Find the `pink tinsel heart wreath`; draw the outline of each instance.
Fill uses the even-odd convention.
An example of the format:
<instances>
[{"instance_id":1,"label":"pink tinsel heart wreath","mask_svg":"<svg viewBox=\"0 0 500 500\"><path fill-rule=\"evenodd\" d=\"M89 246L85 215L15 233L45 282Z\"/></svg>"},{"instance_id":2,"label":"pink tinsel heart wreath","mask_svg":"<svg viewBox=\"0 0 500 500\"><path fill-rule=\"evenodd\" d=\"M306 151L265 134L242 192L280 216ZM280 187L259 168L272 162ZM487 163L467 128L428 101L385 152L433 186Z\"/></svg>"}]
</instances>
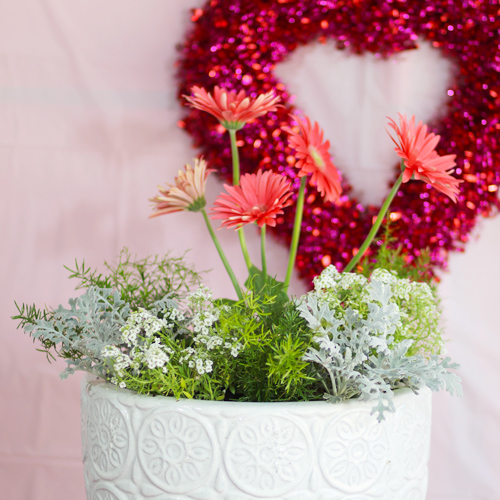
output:
<instances>
[{"instance_id":1,"label":"pink tinsel heart wreath","mask_svg":"<svg viewBox=\"0 0 500 500\"><path fill-rule=\"evenodd\" d=\"M289 113L294 111L287 88L273 74L274 67L299 45L334 39L338 48L357 54L371 52L383 58L418 47L418 38L429 41L457 65L455 80L447 93L453 96L449 101L447 116L430 125L431 130L440 135L439 154L457 154L456 176L464 180L458 202L454 204L443 194L422 183L412 182L403 185L391 206L394 234L410 260L426 247L430 248L432 266L445 267L449 250L462 249L478 215L490 216L500 205L497 195L500 174L500 8L489 2L467 0L415 1L249 0L209 0L202 8L193 10L192 20L194 25L183 44L178 65L179 98L197 84L210 90L216 85L229 89L244 89L253 96L272 90L281 97L284 107L246 126L239 134L243 173L262 168L283 172L299 187L297 173L289 161L291 153L285 136L278 127L290 125ZM309 281L331 262L342 269L363 241L379 208L363 205L349 195L350 186L344 181L344 195L337 203L325 205L313 188L307 194L297 265L301 276ZM228 180L231 161L228 137L214 118L193 108L179 124L189 132L211 166ZM284 216L274 233L288 245L291 237L294 212L292 207Z\"/></svg>"}]
</instances>

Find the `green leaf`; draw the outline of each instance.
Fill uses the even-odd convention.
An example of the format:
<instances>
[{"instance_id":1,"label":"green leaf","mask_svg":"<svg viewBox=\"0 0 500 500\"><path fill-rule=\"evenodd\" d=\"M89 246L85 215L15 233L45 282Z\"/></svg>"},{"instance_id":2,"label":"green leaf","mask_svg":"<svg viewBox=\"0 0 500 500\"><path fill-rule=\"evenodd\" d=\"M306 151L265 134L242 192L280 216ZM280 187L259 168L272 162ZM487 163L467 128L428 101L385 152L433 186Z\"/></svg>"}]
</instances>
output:
<instances>
[{"instance_id":1,"label":"green leaf","mask_svg":"<svg viewBox=\"0 0 500 500\"><path fill-rule=\"evenodd\" d=\"M223 305L232 306L236 304L237 302L236 300L224 298L219 298L214 301L216 306L218 307Z\"/></svg>"},{"instance_id":2,"label":"green leaf","mask_svg":"<svg viewBox=\"0 0 500 500\"><path fill-rule=\"evenodd\" d=\"M245 283L245 287L256 294L259 295L275 296L278 302L288 302L289 298L284 289L284 283L279 281L269 275L265 275L260 269L253 265L249 268L249 276Z\"/></svg>"}]
</instances>

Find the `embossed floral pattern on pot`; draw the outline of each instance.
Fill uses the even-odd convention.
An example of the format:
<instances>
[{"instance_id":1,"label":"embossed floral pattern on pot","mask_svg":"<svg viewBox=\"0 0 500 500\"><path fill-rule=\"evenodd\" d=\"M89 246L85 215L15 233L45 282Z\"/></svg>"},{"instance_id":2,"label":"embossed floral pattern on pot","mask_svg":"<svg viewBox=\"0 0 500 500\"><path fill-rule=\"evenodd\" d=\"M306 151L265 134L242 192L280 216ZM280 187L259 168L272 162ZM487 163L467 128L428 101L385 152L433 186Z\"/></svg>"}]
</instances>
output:
<instances>
[{"instance_id":1,"label":"embossed floral pattern on pot","mask_svg":"<svg viewBox=\"0 0 500 500\"><path fill-rule=\"evenodd\" d=\"M95 490L92 498L96 500L125 500L125 497L120 493L111 485L99 485Z\"/></svg>"},{"instance_id":2,"label":"embossed floral pattern on pot","mask_svg":"<svg viewBox=\"0 0 500 500\"><path fill-rule=\"evenodd\" d=\"M209 430L196 418L174 411L165 410L157 413L147 418L139 433L138 446L138 455L142 468L149 479L155 484L166 491L179 493L194 489L202 485L206 478L210 475L214 461L213 441Z\"/></svg>"},{"instance_id":3,"label":"embossed floral pattern on pot","mask_svg":"<svg viewBox=\"0 0 500 500\"><path fill-rule=\"evenodd\" d=\"M422 413L417 406L412 402L407 404L406 411L401 413L398 417L396 421L395 435L399 442L399 446L395 447L396 452L391 463L388 476L388 480L390 488L396 494L400 494L407 484L413 480L424 476L427 465L427 461L429 453L430 428L429 421L422 417ZM408 500L418 497L415 489L412 494L408 493ZM426 485L426 481L419 481L420 484Z\"/></svg>"},{"instance_id":4,"label":"embossed floral pattern on pot","mask_svg":"<svg viewBox=\"0 0 500 500\"><path fill-rule=\"evenodd\" d=\"M82 433L85 478L88 500L251 500L424 500L427 486L431 407L430 389L422 390L418 396L408 389L398 390L395 395L396 412L388 415L385 421L379 424L370 414L371 402L354 400L335 405L320 401L304 403L261 403L184 400L139 395L127 390L120 390L100 380L89 377L82 381ZM104 474L94 460L102 460L101 453L90 453L97 440L96 429L109 426L114 421L115 430L126 424L123 433L128 441L122 450L127 456L118 474L111 470ZM344 476L335 467L336 463L343 464ZM360 479L359 484L352 484L355 477ZM371 465L362 465L363 457ZM343 449L344 456L336 455ZM416 465L418 470L409 470Z\"/></svg>"},{"instance_id":5,"label":"embossed floral pattern on pot","mask_svg":"<svg viewBox=\"0 0 500 500\"><path fill-rule=\"evenodd\" d=\"M295 487L308 475L311 464L311 445L307 431L304 427L288 418L267 416L260 416L255 418L245 418L231 433L228 439L224 459L229 476L242 491L259 496L269 496L273 497L290 491Z\"/></svg>"},{"instance_id":6,"label":"embossed floral pattern on pot","mask_svg":"<svg viewBox=\"0 0 500 500\"><path fill-rule=\"evenodd\" d=\"M387 463L388 449L388 440L383 427L367 412L348 413L333 421L326 430L320 452L320 465L326 478L331 485L346 492L352 492L363 491L380 477Z\"/></svg>"},{"instance_id":7,"label":"embossed floral pattern on pot","mask_svg":"<svg viewBox=\"0 0 500 500\"><path fill-rule=\"evenodd\" d=\"M399 419L396 434L400 436L405 444L398 449L402 452L398 455L398 460L405 469L409 471L414 476L420 471L421 467L425 465L428 452L427 448L428 436L430 429L428 423L422 418L415 405L411 403L410 411L403 414Z\"/></svg>"},{"instance_id":8,"label":"embossed floral pattern on pot","mask_svg":"<svg viewBox=\"0 0 500 500\"><path fill-rule=\"evenodd\" d=\"M112 479L118 475L125 464L129 453L129 433L125 419L118 409L108 401L103 399L94 399L90 406L90 415L87 422L88 452L92 459L92 463L101 477L107 479Z\"/></svg>"}]
</instances>

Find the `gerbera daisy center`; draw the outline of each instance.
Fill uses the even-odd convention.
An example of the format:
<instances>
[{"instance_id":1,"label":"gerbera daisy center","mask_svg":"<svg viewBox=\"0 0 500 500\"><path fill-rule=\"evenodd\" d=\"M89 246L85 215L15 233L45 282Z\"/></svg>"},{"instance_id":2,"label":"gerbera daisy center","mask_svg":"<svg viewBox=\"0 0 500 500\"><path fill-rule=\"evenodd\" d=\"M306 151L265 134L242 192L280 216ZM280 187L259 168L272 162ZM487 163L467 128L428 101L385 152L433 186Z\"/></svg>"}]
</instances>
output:
<instances>
[{"instance_id":1,"label":"gerbera daisy center","mask_svg":"<svg viewBox=\"0 0 500 500\"><path fill-rule=\"evenodd\" d=\"M266 211L267 209L268 208L264 205L254 205L249 211L251 216L256 217L261 213Z\"/></svg>"},{"instance_id":2,"label":"gerbera daisy center","mask_svg":"<svg viewBox=\"0 0 500 500\"><path fill-rule=\"evenodd\" d=\"M321 154L314 146L310 145L309 148L309 153L315 164L320 170L324 170L324 169L326 165L323 158Z\"/></svg>"}]
</instances>

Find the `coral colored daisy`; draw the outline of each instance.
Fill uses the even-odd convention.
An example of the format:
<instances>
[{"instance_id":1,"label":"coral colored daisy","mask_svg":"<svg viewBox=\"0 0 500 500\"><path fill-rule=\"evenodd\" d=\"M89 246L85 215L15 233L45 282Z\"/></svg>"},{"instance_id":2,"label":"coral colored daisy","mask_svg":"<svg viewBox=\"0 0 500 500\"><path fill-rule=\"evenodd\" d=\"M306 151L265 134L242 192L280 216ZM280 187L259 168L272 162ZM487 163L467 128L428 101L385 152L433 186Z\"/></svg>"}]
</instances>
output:
<instances>
[{"instance_id":1,"label":"coral colored daisy","mask_svg":"<svg viewBox=\"0 0 500 500\"><path fill-rule=\"evenodd\" d=\"M155 204L154 213L150 215L150 218L165 214L186 210L196 212L200 211L206 206L205 193L206 180L212 169L207 169L207 162L202 158L195 158L194 169L188 164L185 165L185 171L179 170L178 175L175 179L175 186L168 184L168 189L158 185L160 194L149 200Z\"/></svg>"},{"instance_id":2,"label":"coral colored daisy","mask_svg":"<svg viewBox=\"0 0 500 500\"><path fill-rule=\"evenodd\" d=\"M311 181L317 188L327 201L334 202L340 195L342 191L339 174L331 159L329 152L330 143L327 141L323 142L323 132L316 121L312 127L309 117L305 117L305 121L291 115L294 120L298 123L300 134L289 128L284 129L289 133L288 143L291 148L295 149L297 158L296 167L300 169L299 176L300 178L312 173Z\"/></svg>"},{"instance_id":3,"label":"coral colored daisy","mask_svg":"<svg viewBox=\"0 0 500 500\"><path fill-rule=\"evenodd\" d=\"M184 96L189 103L193 107L209 113L216 117L225 128L229 130L239 130L250 120L261 116L270 111L275 111L280 100L280 96L275 96L272 91L260 95L256 98L247 97L244 89L238 92L234 91L228 91L215 85L213 96L203 88L193 86L192 89L193 96Z\"/></svg>"},{"instance_id":4,"label":"coral colored daisy","mask_svg":"<svg viewBox=\"0 0 500 500\"><path fill-rule=\"evenodd\" d=\"M255 222L261 227L265 225L276 227L276 216L283 213L283 208L293 203L289 198L292 194L290 183L283 176L270 171L263 172L259 170L256 174L246 174L241 177L239 186L223 185L228 193L223 193L215 200L211 215L211 219L223 219L221 226L238 229L244 225Z\"/></svg>"},{"instance_id":5,"label":"coral colored daisy","mask_svg":"<svg viewBox=\"0 0 500 500\"><path fill-rule=\"evenodd\" d=\"M454 170L456 155L439 156L435 149L441 137L427 131L427 126L419 122L415 127L415 119L413 115L409 122L405 115L399 114L400 122L399 128L395 121L389 118L389 125L396 133L396 139L388 132L396 146L395 151L403 160L405 167L403 175L403 182L407 182L412 178L424 181L451 198L455 203L459 192L460 181L450 175Z\"/></svg>"}]
</instances>

